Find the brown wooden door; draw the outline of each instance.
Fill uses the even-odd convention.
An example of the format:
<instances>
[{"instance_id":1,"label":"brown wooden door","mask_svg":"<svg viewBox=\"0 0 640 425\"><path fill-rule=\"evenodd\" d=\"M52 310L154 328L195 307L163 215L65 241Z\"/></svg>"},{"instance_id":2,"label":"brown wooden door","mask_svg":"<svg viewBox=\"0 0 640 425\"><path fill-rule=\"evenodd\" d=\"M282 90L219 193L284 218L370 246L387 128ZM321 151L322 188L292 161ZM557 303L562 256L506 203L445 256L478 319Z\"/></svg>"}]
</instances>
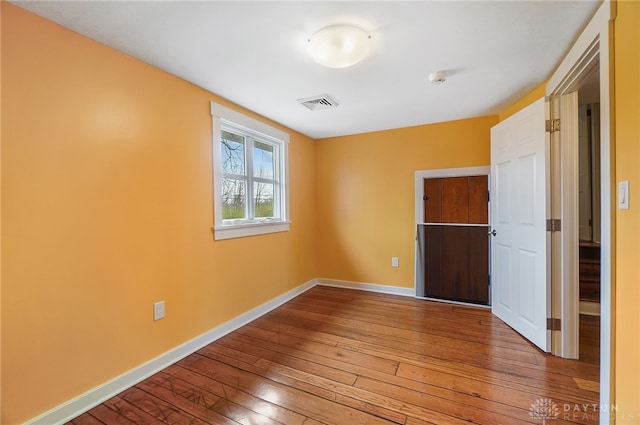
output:
<instances>
[{"instance_id":1,"label":"brown wooden door","mask_svg":"<svg viewBox=\"0 0 640 425\"><path fill-rule=\"evenodd\" d=\"M481 224L488 224L488 178L485 174L484 176L473 176L468 178L468 223Z\"/></svg>"},{"instance_id":2,"label":"brown wooden door","mask_svg":"<svg viewBox=\"0 0 640 425\"><path fill-rule=\"evenodd\" d=\"M488 266L488 233L486 227L472 226L439 226L427 225L425 231L425 296L435 298L454 300L482 304L488 304L489 299L488 284L489 271Z\"/></svg>"},{"instance_id":3,"label":"brown wooden door","mask_svg":"<svg viewBox=\"0 0 640 425\"><path fill-rule=\"evenodd\" d=\"M487 305L489 301L489 258L488 213L488 177L485 175L481 176L424 179L424 208L426 225L424 231L425 248L424 253L424 285L426 297L461 301Z\"/></svg>"},{"instance_id":4,"label":"brown wooden door","mask_svg":"<svg viewBox=\"0 0 640 425\"><path fill-rule=\"evenodd\" d=\"M485 174L480 176L441 178L424 179L424 222L429 223L474 224L488 224L488 178Z\"/></svg>"}]
</instances>

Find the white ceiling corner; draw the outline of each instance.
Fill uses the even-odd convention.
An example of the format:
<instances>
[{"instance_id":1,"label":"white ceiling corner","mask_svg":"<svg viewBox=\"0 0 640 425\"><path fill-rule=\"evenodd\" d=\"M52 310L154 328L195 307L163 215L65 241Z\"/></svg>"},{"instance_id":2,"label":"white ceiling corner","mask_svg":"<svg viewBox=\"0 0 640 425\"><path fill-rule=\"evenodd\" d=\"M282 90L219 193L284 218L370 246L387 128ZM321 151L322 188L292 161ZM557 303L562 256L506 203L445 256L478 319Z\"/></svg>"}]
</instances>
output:
<instances>
[{"instance_id":1,"label":"white ceiling corner","mask_svg":"<svg viewBox=\"0 0 640 425\"><path fill-rule=\"evenodd\" d=\"M195 84L315 139L496 114L547 79L601 2L589 0L505 1L476 1L255 1L13 1L17 5ZM350 68L342 69L323 68L306 55L306 38L318 29L333 24L354 24L370 31L374 47L370 57ZM296 100L324 94L335 100L340 107L311 112ZM427 75L436 70L447 71L447 82L432 86Z\"/></svg>"}]
</instances>

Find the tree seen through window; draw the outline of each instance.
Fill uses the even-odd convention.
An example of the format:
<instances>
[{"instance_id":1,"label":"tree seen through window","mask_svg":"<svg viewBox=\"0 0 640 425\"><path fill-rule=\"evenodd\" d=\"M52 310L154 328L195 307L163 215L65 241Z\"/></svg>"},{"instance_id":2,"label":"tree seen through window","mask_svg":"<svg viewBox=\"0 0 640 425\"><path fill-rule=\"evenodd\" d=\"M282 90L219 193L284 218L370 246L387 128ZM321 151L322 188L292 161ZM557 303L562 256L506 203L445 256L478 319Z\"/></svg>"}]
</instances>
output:
<instances>
[{"instance_id":1,"label":"tree seen through window","mask_svg":"<svg viewBox=\"0 0 640 425\"><path fill-rule=\"evenodd\" d=\"M266 219L275 217L275 208L276 202L275 195L277 191L276 168L276 146L234 132L223 130L221 142L222 190L222 220L253 219ZM251 199L251 204L247 203L247 199Z\"/></svg>"}]
</instances>

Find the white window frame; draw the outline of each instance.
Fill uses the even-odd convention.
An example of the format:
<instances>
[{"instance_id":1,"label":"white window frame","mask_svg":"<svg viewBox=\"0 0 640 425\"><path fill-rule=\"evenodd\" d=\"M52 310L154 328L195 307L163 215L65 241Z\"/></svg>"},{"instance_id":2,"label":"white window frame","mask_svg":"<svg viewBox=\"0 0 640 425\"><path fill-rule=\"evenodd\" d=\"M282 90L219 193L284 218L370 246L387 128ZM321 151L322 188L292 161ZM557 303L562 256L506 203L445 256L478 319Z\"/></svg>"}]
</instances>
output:
<instances>
[{"instance_id":1,"label":"white window frame","mask_svg":"<svg viewBox=\"0 0 640 425\"><path fill-rule=\"evenodd\" d=\"M289 214L288 148L290 139L288 134L271 126L214 102L211 102L211 110L213 129L212 133L213 141L213 160L214 240L220 240L288 231L290 227ZM280 213L278 218L222 220L222 150L221 142L223 129L230 132L239 131L259 141L263 141L269 144L277 146L277 164L274 179L278 181L280 190L274 193L274 210ZM248 169L246 174L251 174L252 170ZM247 198L249 204L252 200Z\"/></svg>"}]
</instances>

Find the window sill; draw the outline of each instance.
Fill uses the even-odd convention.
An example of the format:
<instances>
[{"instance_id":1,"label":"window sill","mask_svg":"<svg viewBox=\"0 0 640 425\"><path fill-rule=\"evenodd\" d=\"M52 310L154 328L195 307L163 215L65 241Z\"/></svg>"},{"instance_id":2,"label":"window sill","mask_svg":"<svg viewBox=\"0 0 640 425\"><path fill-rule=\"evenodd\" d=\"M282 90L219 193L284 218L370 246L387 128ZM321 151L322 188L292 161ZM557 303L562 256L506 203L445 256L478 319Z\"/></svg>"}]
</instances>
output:
<instances>
[{"instance_id":1,"label":"window sill","mask_svg":"<svg viewBox=\"0 0 640 425\"><path fill-rule=\"evenodd\" d=\"M214 227L213 230L215 240L220 240L245 237L265 234L289 231L290 225L290 221L279 221L275 222L260 222L224 225Z\"/></svg>"}]
</instances>

